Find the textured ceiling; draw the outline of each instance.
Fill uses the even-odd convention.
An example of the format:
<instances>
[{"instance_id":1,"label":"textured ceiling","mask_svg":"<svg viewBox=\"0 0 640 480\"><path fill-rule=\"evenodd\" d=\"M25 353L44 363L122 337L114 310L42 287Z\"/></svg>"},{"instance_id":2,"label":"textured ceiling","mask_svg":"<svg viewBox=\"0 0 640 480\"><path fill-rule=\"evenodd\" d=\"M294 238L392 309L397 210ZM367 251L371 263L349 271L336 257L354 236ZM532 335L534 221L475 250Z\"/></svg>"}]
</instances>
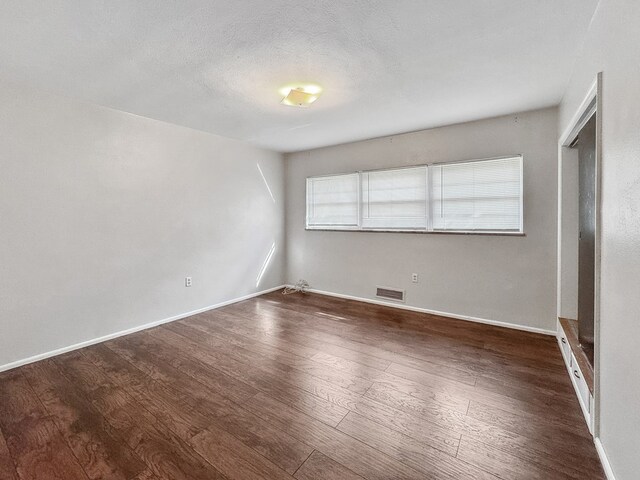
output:
<instances>
[{"instance_id":1,"label":"textured ceiling","mask_svg":"<svg viewBox=\"0 0 640 480\"><path fill-rule=\"evenodd\" d=\"M273 0L1 0L0 5L0 78L129 112L238 139L280 151L294 151L554 105L560 101L598 0L316 0L312 2ZM278 88L293 81L314 81L325 87L324 95L308 109L281 106Z\"/></svg>"}]
</instances>

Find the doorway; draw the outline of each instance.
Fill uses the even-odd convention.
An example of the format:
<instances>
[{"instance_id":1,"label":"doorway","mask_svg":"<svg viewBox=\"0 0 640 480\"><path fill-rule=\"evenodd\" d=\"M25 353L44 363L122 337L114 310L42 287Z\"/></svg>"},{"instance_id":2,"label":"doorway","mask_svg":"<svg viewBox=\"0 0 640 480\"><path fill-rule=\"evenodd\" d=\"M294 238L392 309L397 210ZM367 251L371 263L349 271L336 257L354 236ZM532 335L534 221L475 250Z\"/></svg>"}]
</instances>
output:
<instances>
[{"instance_id":1,"label":"doorway","mask_svg":"<svg viewBox=\"0 0 640 480\"><path fill-rule=\"evenodd\" d=\"M558 239L557 288L558 342L570 346L568 356L563 352L568 369L581 402L591 432L595 437L599 436L600 386L600 350L599 346L600 316L600 250L601 198L600 183L602 136L602 74L600 71L585 98L569 122L558 143ZM585 383L588 391L581 390Z\"/></svg>"},{"instance_id":2,"label":"doorway","mask_svg":"<svg viewBox=\"0 0 640 480\"><path fill-rule=\"evenodd\" d=\"M594 327L595 287L595 239L596 203L595 199L596 193L596 117L594 113L579 133L572 147L578 149L578 211L579 226L578 249L578 334L580 345L592 366L594 362Z\"/></svg>"}]
</instances>

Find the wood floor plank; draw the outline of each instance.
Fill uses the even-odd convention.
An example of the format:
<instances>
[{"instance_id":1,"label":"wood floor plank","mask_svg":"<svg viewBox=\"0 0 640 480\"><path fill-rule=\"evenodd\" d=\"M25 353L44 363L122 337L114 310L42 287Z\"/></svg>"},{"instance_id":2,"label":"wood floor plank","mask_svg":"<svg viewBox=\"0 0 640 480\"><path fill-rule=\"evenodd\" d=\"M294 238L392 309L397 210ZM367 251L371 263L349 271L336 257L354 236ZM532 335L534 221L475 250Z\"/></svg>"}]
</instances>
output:
<instances>
[{"instance_id":1,"label":"wood floor plank","mask_svg":"<svg viewBox=\"0 0 640 480\"><path fill-rule=\"evenodd\" d=\"M419 383L425 386L445 391L452 395L461 395L471 400L476 399L480 401L489 399L493 402L503 402L507 405L514 402L528 403L541 408L564 415L575 413L575 399L564 395L555 395L526 388L512 387L489 389L478 386L469 389L467 385L445 380L431 373L397 364L392 364L386 371L392 375Z\"/></svg>"},{"instance_id":2,"label":"wood floor plank","mask_svg":"<svg viewBox=\"0 0 640 480\"><path fill-rule=\"evenodd\" d=\"M591 480L605 480L600 471L592 471L587 474L570 470L557 463L549 464L544 457L539 457L537 462L528 461L516 456L474 440L463 435L458 454L458 458L476 466L504 480L520 479L525 480L547 480L552 478L556 480L583 480L587 478Z\"/></svg>"},{"instance_id":3,"label":"wood floor plank","mask_svg":"<svg viewBox=\"0 0 640 480\"><path fill-rule=\"evenodd\" d=\"M297 480L364 480L363 478L325 455L317 451L314 451L294 475Z\"/></svg>"},{"instance_id":4,"label":"wood floor plank","mask_svg":"<svg viewBox=\"0 0 640 480\"><path fill-rule=\"evenodd\" d=\"M290 434L311 446L315 449L332 458L354 472L370 480L419 479L424 478L421 473L399 462L347 435L297 411L260 393L247 402L246 407L254 413L273 424L278 425L287 430Z\"/></svg>"},{"instance_id":5,"label":"wood floor plank","mask_svg":"<svg viewBox=\"0 0 640 480\"><path fill-rule=\"evenodd\" d=\"M175 373L176 380L175 384L160 382L148 376L132 364L105 346L101 345L83 352L86 357L109 375L111 381L123 389L141 405L173 431L177 433L184 439L188 439L195 435L208 426L211 418L228 414L233 411L231 401L215 393L205 389L200 384L192 384ZM206 409L207 416L198 415L200 409Z\"/></svg>"},{"instance_id":6,"label":"wood floor plank","mask_svg":"<svg viewBox=\"0 0 640 480\"><path fill-rule=\"evenodd\" d=\"M279 357L272 357L242 348L228 346L220 348L241 361L268 366L279 374L289 377L295 377L298 371L300 371L341 388L348 390L360 395L364 393L371 386L372 381L353 375L348 375L312 361L307 360L293 361L287 358Z\"/></svg>"},{"instance_id":7,"label":"wood floor plank","mask_svg":"<svg viewBox=\"0 0 640 480\"><path fill-rule=\"evenodd\" d=\"M284 295L274 292L0 374L0 478L150 480L342 479L349 480L428 479L605 479L555 340L551 337L314 294Z\"/></svg>"},{"instance_id":8,"label":"wood floor plank","mask_svg":"<svg viewBox=\"0 0 640 480\"><path fill-rule=\"evenodd\" d=\"M420 358L424 349L427 345L421 345L421 349L409 349L405 343L401 342L388 342L383 336L374 336L369 329L363 329L355 332L347 330L343 331L338 335L334 327L325 325L321 322L317 322L317 318L303 316L298 320L308 320L301 326L292 322L291 318L284 318L270 317L284 324L285 330L292 329L306 336L323 341L330 344L339 345L357 352L370 352L379 358L413 366L420 365L427 369L431 369L441 376L466 383L474 386L476 378L474 372L456 368L441 361L438 368L434 368L435 364L426 358ZM403 342L413 341L405 337ZM246 321L254 321L251 317Z\"/></svg>"},{"instance_id":9,"label":"wood floor plank","mask_svg":"<svg viewBox=\"0 0 640 480\"><path fill-rule=\"evenodd\" d=\"M569 427L565 422L555 421L551 418L535 416L525 413L514 413L489 405L471 401L467 415L489 424L497 426L506 430L543 441L550 441L552 436L554 441L558 441L564 444L583 447L594 442L585 425L577 423Z\"/></svg>"},{"instance_id":10,"label":"wood floor plank","mask_svg":"<svg viewBox=\"0 0 640 480\"><path fill-rule=\"evenodd\" d=\"M265 311L265 304L270 304L300 312L315 313L322 312L338 316L351 324L363 323L374 327L422 334L426 332L437 333L439 337L448 337L454 339L457 344L469 343L474 345L490 343L503 343L507 341L526 339L528 344L544 345L549 346L550 342L544 336L458 320L436 315L408 311L402 312L391 312L388 307L372 304L368 304L352 300L337 298L328 299L319 295L313 294L298 295L291 298L282 297L277 291L252 300L241 307L247 309L253 307L256 313Z\"/></svg>"},{"instance_id":11,"label":"wood floor plank","mask_svg":"<svg viewBox=\"0 0 640 480\"><path fill-rule=\"evenodd\" d=\"M493 343L520 342L526 339L527 344L534 344L538 350L543 347L554 356L558 353L553 341L542 335L511 331L507 329L472 323L443 317L412 312L404 312L391 315L388 308L374 305L368 305L348 300L332 299L330 303L313 295L308 295L303 298L285 301L275 293L251 300L257 304L268 302L286 309L301 310L317 314L318 307L309 305L315 303L322 309L337 311L352 325L362 325L366 331L381 330L387 337L390 332L412 333L410 336L404 335L401 344L406 345L414 339L419 340L418 347L420 354L424 353L425 340L433 339L442 342L443 338L449 338L449 342L442 345L456 348L443 348L440 353L450 354L443 365L451 366L457 364L455 359L464 359L467 353L471 353L473 357L466 360L466 366L471 369L478 368L483 369L484 360L500 358L504 355L530 363L529 359L519 357L517 348L508 349L504 354L486 350L487 345ZM548 367L560 372L556 361L535 357L533 366L535 371ZM273 313L262 307L254 311L254 315ZM427 343L430 352L435 349ZM241 308L247 311L247 306Z\"/></svg>"},{"instance_id":12,"label":"wood floor plank","mask_svg":"<svg viewBox=\"0 0 640 480\"><path fill-rule=\"evenodd\" d=\"M224 410L229 417L218 422L213 418L208 418L207 413L216 416L216 412L203 406L204 412L191 407L188 413L202 428L195 436L174 424L175 433L220 472L228 478L241 480L250 479L292 479L287 472L268 460L267 456L277 458L279 462L287 463L286 467L295 471L313 450L300 442L291 442L287 435L260 423L259 419L231 404L224 404ZM169 372L172 368L159 357L154 357L142 349L130 349L121 346L129 341L121 340L111 343L109 348L122 354L151 375L157 375L158 370L174 378ZM143 405L153 414L162 415L161 405L155 403L153 399L146 398ZM242 439L258 447L266 456L262 455L235 436L223 429L223 424ZM176 412L187 407L183 402L171 404L171 411ZM196 390L198 386L195 381L190 383L190 392ZM291 446L294 446L293 452L299 454L297 459L291 459ZM127 374L135 376L134 367L129 367ZM265 437L270 443L264 442ZM153 361L154 369L150 366ZM111 362L116 363L112 357Z\"/></svg>"},{"instance_id":13,"label":"wood floor plank","mask_svg":"<svg viewBox=\"0 0 640 480\"><path fill-rule=\"evenodd\" d=\"M338 371L344 371L376 381L381 380L401 382L403 379L391 375L383 371L369 367L363 365L352 361L326 354L322 352L318 352L311 357L311 360L321 363ZM447 396L438 392L433 392L433 400L443 402L448 406L466 414L470 401L460 396L456 397L451 395ZM204 326L209 321L203 320L196 322L190 322L189 324L197 323L202 326L202 330L205 335L210 335L212 331L217 333L218 328L211 325ZM349 408L348 404L344 405Z\"/></svg>"},{"instance_id":14,"label":"wood floor plank","mask_svg":"<svg viewBox=\"0 0 640 480\"><path fill-rule=\"evenodd\" d=\"M73 455L57 429L55 422L49 416L34 422L19 432L9 435L8 444L13 457L16 461L16 470L21 480L78 479L89 479Z\"/></svg>"},{"instance_id":15,"label":"wood floor plank","mask_svg":"<svg viewBox=\"0 0 640 480\"><path fill-rule=\"evenodd\" d=\"M461 413L466 413L468 409L474 389L466 386L458 385L453 386L447 383L442 383L440 379L427 385L410 380L385 372L385 374L380 376L372 386L370 390L380 388L392 388L417 397L426 401L430 401Z\"/></svg>"},{"instance_id":16,"label":"wood floor plank","mask_svg":"<svg viewBox=\"0 0 640 480\"><path fill-rule=\"evenodd\" d=\"M372 387L374 391L378 388L391 388L426 401L434 401L459 412L466 413L471 402L476 402L500 409L513 414L530 416L532 418L543 418L552 423L556 423L578 431L587 430L580 412L576 412L576 409L560 405L550 407L501 395L487 390L459 385L452 386L439 381L433 382L427 381L428 385L393 375L380 378Z\"/></svg>"},{"instance_id":17,"label":"wood floor plank","mask_svg":"<svg viewBox=\"0 0 640 480\"><path fill-rule=\"evenodd\" d=\"M17 475L13 461L11 457L3 434L0 429L0 478L8 480L17 480Z\"/></svg>"},{"instance_id":18,"label":"wood floor plank","mask_svg":"<svg viewBox=\"0 0 640 480\"><path fill-rule=\"evenodd\" d=\"M476 384L477 387L495 391L495 390L508 391L509 389L520 390L527 390L533 393L539 393L552 396L567 395L573 393L571 385L566 385L565 379L543 378L539 377L529 378L525 375L490 374L490 375L483 374L478 376Z\"/></svg>"},{"instance_id":19,"label":"wood floor plank","mask_svg":"<svg viewBox=\"0 0 640 480\"><path fill-rule=\"evenodd\" d=\"M104 350L94 350L104 361L112 367L118 366L128 382L127 376L136 372L128 366L133 366L161 385L167 385L175 392L189 392L180 401L190 404L192 400L206 402L211 414L217 416L228 414L234 404L233 400L223 395L224 389L220 387L213 376L207 376L208 370L195 362L187 365L183 362L184 369L177 369L163 359L169 354L169 349L162 349L162 345L149 339L143 335L132 338L124 339L117 342L109 342L103 345L129 363L124 363ZM136 376L141 380L146 377ZM156 350L150 348L151 344ZM243 400L251 397L247 396Z\"/></svg>"},{"instance_id":20,"label":"wood floor plank","mask_svg":"<svg viewBox=\"0 0 640 480\"><path fill-rule=\"evenodd\" d=\"M209 337L205 336L199 331L187 325L174 324L166 327L179 335L186 337L194 348L205 348L203 361L213 361L224 364L233 362L236 376L245 374L246 366L250 366L252 374L247 377L251 377L257 375L261 378L267 378L271 381L279 383L284 382L295 388L302 389L334 404L339 407L344 407L345 403L358 399L362 395L300 370L292 370L285 372L269 363L256 363L255 359L245 355L236 356L233 349L224 351L213 349L213 345L220 346L217 340L211 342ZM338 408L340 419L347 413L343 408ZM165 341L180 342L175 336ZM165 338L168 332L162 332ZM267 392L273 397L272 392ZM244 369L241 365L245 365Z\"/></svg>"},{"instance_id":21,"label":"wood floor plank","mask_svg":"<svg viewBox=\"0 0 640 480\"><path fill-rule=\"evenodd\" d=\"M365 396L386 405L394 407L400 410L412 413L424 418L432 420L435 423L453 431L461 432L466 414L448 408L436 402L420 399L380 384L377 384L369 390Z\"/></svg>"},{"instance_id":22,"label":"wood floor plank","mask_svg":"<svg viewBox=\"0 0 640 480\"><path fill-rule=\"evenodd\" d=\"M344 405L346 403L361 397L348 390L327 383L322 380L302 372L294 372L292 377L279 375L277 371L270 369L268 365L257 365L253 362L242 361L229 354L212 349L207 339L202 336L198 331L190 330L188 326L180 325L165 330L152 332L153 336L168 343L186 346L195 350L198 357L203 362L212 364L226 373L235 376L260 391L303 411L311 416L335 427L348 411Z\"/></svg>"},{"instance_id":23,"label":"wood floor plank","mask_svg":"<svg viewBox=\"0 0 640 480\"><path fill-rule=\"evenodd\" d=\"M367 305L363 306L360 302L337 301L341 306L339 312L332 306L320 300L317 308L311 305L316 299L310 295L304 302L292 304L288 301L276 305L267 303L262 299L254 299L241 305L228 307L257 316L266 315L277 319L281 314L282 309L287 309L291 311L288 316L298 321L311 317L315 317L314 322L318 322L320 318L335 331L339 331L344 334L348 332L358 332L359 327L366 327L362 330L367 333L379 333L384 335L387 340L391 339L394 335L409 332L418 336L429 345L434 346L431 341L436 342L443 346L450 346L454 343L459 347L465 340L469 345L483 346L488 333L485 328L485 335L479 337L468 331L469 327L461 322L451 322L450 318L436 336L425 334L425 330L431 330L435 321L438 317L410 312L405 312L401 315L391 317L387 308ZM416 324L408 325L405 320L413 316L423 319L418 328ZM400 346L402 348L411 343L406 337ZM458 324L462 324L458 331L454 330ZM456 337L451 340L448 336ZM372 326L371 319L375 320Z\"/></svg>"},{"instance_id":24,"label":"wood floor plank","mask_svg":"<svg viewBox=\"0 0 640 480\"><path fill-rule=\"evenodd\" d=\"M7 445L16 468L20 480L88 480L87 476L61 435L53 419L49 417L21 371L4 376L0 385L0 427L6 437Z\"/></svg>"},{"instance_id":25,"label":"wood floor plank","mask_svg":"<svg viewBox=\"0 0 640 480\"><path fill-rule=\"evenodd\" d=\"M291 372L288 367L305 372L341 387L362 395L371 385L372 381L356 374L337 370L319 362L275 348L261 345L257 342L241 339L235 336L221 334L215 329L209 328L206 333L209 339L219 342L219 348L224 350L231 349L237 355L242 355L254 362L270 362L273 366L277 366L284 372Z\"/></svg>"},{"instance_id":26,"label":"wood floor plank","mask_svg":"<svg viewBox=\"0 0 640 480\"><path fill-rule=\"evenodd\" d=\"M158 478L149 467L135 477L130 480L158 480Z\"/></svg>"},{"instance_id":27,"label":"wood floor plank","mask_svg":"<svg viewBox=\"0 0 640 480\"><path fill-rule=\"evenodd\" d=\"M550 431L546 441L542 441L536 437L528 437L499 427L467 415L462 415L457 412L435 408L419 399L393 389L371 390L366 395L379 402L425 419L444 429L478 440L519 457L534 451L538 454L568 456L579 458L581 464L588 465L589 470L599 463L592 453L591 445L582 443L576 444L565 444L560 440L553 437L553 430Z\"/></svg>"},{"instance_id":28,"label":"wood floor plank","mask_svg":"<svg viewBox=\"0 0 640 480\"><path fill-rule=\"evenodd\" d=\"M249 447L286 472L293 473L304 461L313 449L265 423L258 417L236 405L218 398L215 403L211 403L212 392L198 393L204 385L200 384L197 378L181 378L182 372L173 372L169 362L163 360L162 350L158 348L159 356L146 351L144 355L148 360L142 360L124 347L119 349L134 361L128 365L104 351L92 357L102 364L108 363L110 371L116 368L128 378L127 384L131 383L131 379L140 379L143 371L136 371L138 367L150 371L144 362L153 361L155 366L176 380L176 384L182 385L192 395L185 397L165 397L152 386L137 397L142 405L171 428L190 444L204 446L210 445L211 441L206 439L213 434L225 438L231 443L228 433L237 438L235 447L236 457L243 451L245 456L255 457L254 453L245 448ZM176 423L175 419L186 413L191 421L187 426L184 422ZM165 418L165 412L169 412L170 418ZM226 468L226 464L222 463L218 466ZM143 349L137 349L138 354ZM205 429L208 433L202 434Z\"/></svg>"},{"instance_id":29,"label":"wood floor plank","mask_svg":"<svg viewBox=\"0 0 640 480\"><path fill-rule=\"evenodd\" d=\"M166 355L161 348L157 349L157 354L141 349L130 350L126 347L116 348L132 361L128 365L104 352L95 361L109 363L112 369L117 367L128 380L137 379L144 375L138 368L151 372L147 363L152 361L155 368L153 372L162 371L164 375L175 379L176 384L182 384L191 396L167 397L152 386L149 392L138 392L139 400L149 411L168 425L186 441L191 444L210 445L210 441L204 442L211 434L228 437L227 432L242 441L235 446L236 456L243 452L245 456L254 457L255 455L247 446L259 453L274 464L286 472L293 473L311 453L312 449L303 443L272 427L254 415L231 402L225 402L222 396L212 403L212 395L219 395L216 393L203 391L202 377L183 376L184 371L174 371L169 362L164 361ZM188 424L184 421L176 422L176 419L186 414ZM200 434L206 429L208 434ZM226 464L220 463L221 469ZM187 372L194 371L190 367ZM169 418L165 417L168 411Z\"/></svg>"},{"instance_id":30,"label":"wood floor plank","mask_svg":"<svg viewBox=\"0 0 640 480\"><path fill-rule=\"evenodd\" d=\"M109 342L94 346L82 351L82 356L89 360L91 366L97 366L107 380L127 390L128 394L148 410L154 408L159 413L165 408L172 415L183 415L175 405L180 405L187 415L184 422L171 423L173 431L180 431L185 434L191 431L186 425L192 422L196 434L198 428L205 429L208 423L199 423L197 417L191 417L190 413L198 413L194 409L201 406L207 409L209 415L213 417L229 414L234 403L228 399L183 375L179 370L161 363L153 363L156 357L132 338L132 346L115 345ZM74 364L73 368L78 368L79 364Z\"/></svg>"},{"instance_id":31,"label":"wood floor plank","mask_svg":"<svg viewBox=\"0 0 640 480\"><path fill-rule=\"evenodd\" d=\"M302 343L294 343L287 335L285 342L281 337L287 333L280 331L276 334L258 333L251 327L238 325L237 321L230 324L223 324L209 318L197 317L183 322L225 342L232 344L263 354L281 359L292 366L309 364L310 360L317 363L316 367L325 366L331 367L338 366L356 376L368 379L377 375L385 370L389 362L365 355L355 355L351 351L337 347L338 355L333 355L326 351L326 344L322 345L323 351L309 347L309 341L303 338ZM375 366L366 365L372 362ZM345 354L351 358L344 358ZM352 368L343 368L348 365ZM322 362L319 357L324 357Z\"/></svg>"},{"instance_id":32,"label":"wood floor plank","mask_svg":"<svg viewBox=\"0 0 640 480\"><path fill-rule=\"evenodd\" d=\"M273 427L259 417L239 407L234 414L223 417L217 420L216 424L236 437L243 443L253 449L288 473L292 474L299 468L314 449L286 433Z\"/></svg>"},{"instance_id":33,"label":"wood floor plank","mask_svg":"<svg viewBox=\"0 0 640 480\"><path fill-rule=\"evenodd\" d=\"M257 393L257 390L246 383L241 381L235 376L229 375L212 365L201 361L190 351L152 342L153 334L164 330L160 327L121 339L124 345L131 344L126 342L134 342L137 349L142 342L148 347L143 350L156 355L155 359L161 352L163 361L168 362L173 368L200 380L205 385L235 402L241 403ZM118 342L108 344L118 346ZM147 367L153 369L153 363Z\"/></svg>"},{"instance_id":34,"label":"wood floor plank","mask_svg":"<svg viewBox=\"0 0 640 480\"><path fill-rule=\"evenodd\" d=\"M350 412L337 427L341 431L386 454L402 463L410 466L422 472L425 478L456 480L496 480L496 477L461 461L455 457L455 452L452 456L442 452L401 433L371 421L357 414Z\"/></svg>"},{"instance_id":35,"label":"wood floor plank","mask_svg":"<svg viewBox=\"0 0 640 480\"><path fill-rule=\"evenodd\" d=\"M521 359L507 358L509 357L496 358L487 353L485 355L489 358L478 374L476 385L478 387L493 389L493 385L505 385L515 384L526 388L531 387L537 388L543 391L550 390L555 393L570 393L566 381L566 369L559 360L560 367L553 364L554 368L551 368L551 363L544 368L540 367L536 368L534 364L523 363Z\"/></svg>"},{"instance_id":36,"label":"wood floor plank","mask_svg":"<svg viewBox=\"0 0 640 480\"><path fill-rule=\"evenodd\" d=\"M420 349L409 348L398 341L392 342L386 341L382 335L373 335L365 330L338 337L330 330L319 332L314 329L297 329L303 334L329 342L335 343L359 352L368 351L390 362L430 371L434 375L470 385L475 385L477 374L466 365L458 366L453 362L446 360L440 360L434 361L434 355L425 355L425 351L436 351L433 347L422 345Z\"/></svg>"},{"instance_id":37,"label":"wood floor plank","mask_svg":"<svg viewBox=\"0 0 640 480\"><path fill-rule=\"evenodd\" d=\"M222 480L227 478L192 450L190 446L138 403L124 389L120 389L98 365L92 363L82 354L65 360L62 371L73 378L79 391L86 395L97 409L126 441L129 447L145 462L155 476L161 479L174 480Z\"/></svg>"},{"instance_id":38,"label":"wood floor plank","mask_svg":"<svg viewBox=\"0 0 640 480\"><path fill-rule=\"evenodd\" d=\"M389 424L395 428L399 428L405 431L419 432L421 429L429 432L429 444L433 445L445 451L452 451L455 453L458 443L458 439L450 434L434 425L430 425L428 429L424 429L424 422L416 422L411 420L408 415L390 408L384 408L379 404L377 405L369 399L361 399L358 397L346 403L347 408L355 410L364 415ZM306 403L297 399L299 392L285 386L284 393L288 392L288 402L293 403L298 410L301 405L306 405ZM257 382L252 384L268 394L272 392L274 385L271 379L263 385ZM163 351L162 346L155 343L144 343L149 350L154 350ZM346 414L346 410L339 412L340 416L335 422L336 425ZM242 369L243 365L236 365L235 368L237 372ZM317 405L316 402L310 406L313 411ZM284 391L278 391L275 395L280 395ZM159 360L155 359L154 365L158 364Z\"/></svg>"},{"instance_id":39,"label":"wood floor plank","mask_svg":"<svg viewBox=\"0 0 640 480\"><path fill-rule=\"evenodd\" d=\"M317 353L322 352L359 363L363 365L382 370L387 368L391 362L364 352L359 352L329 343L319 341L309 337L302 335L291 329L278 329L278 331L265 331L257 330L245 324L237 322L237 318L229 314L220 317L218 313L213 313L199 320L220 326L224 329L273 346L276 345L280 348L289 349L294 349L294 353L302 353L309 358ZM223 323L224 319L228 321Z\"/></svg>"},{"instance_id":40,"label":"wood floor plank","mask_svg":"<svg viewBox=\"0 0 640 480\"><path fill-rule=\"evenodd\" d=\"M245 445L232 435L218 428L210 427L192 438L189 442L200 455L214 465L230 479L239 480L291 480L294 478L258 453Z\"/></svg>"},{"instance_id":41,"label":"wood floor plank","mask_svg":"<svg viewBox=\"0 0 640 480\"><path fill-rule=\"evenodd\" d=\"M98 413L88 400L77 393L74 387L61 373L50 359L26 366L23 371L27 379L49 414L54 420L58 428L89 478L94 479L127 480L142 472L146 466L127 446L123 439L113 431L103 416Z\"/></svg>"},{"instance_id":42,"label":"wood floor plank","mask_svg":"<svg viewBox=\"0 0 640 480\"><path fill-rule=\"evenodd\" d=\"M405 435L432 447L454 456L458 449L460 434L450 431L424 419L389 406L377 402L367 397L364 397L351 405L350 411Z\"/></svg>"},{"instance_id":43,"label":"wood floor plank","mask_svg":"<svg viewBox=\"0 0 640 480\"><path fill-rule=\"evenodd\" d=\"M415 383L390 374L386 374L373 384L366 394L379 390L398 390L404 392L409 392L409 394L421 399L426 404L455 411L459 413L466 414L471 400L468 398L472 395L462 393L462 391L448 391L446 383L443 389L438 382L432 387Z\"/></svg>"}]
</instances>

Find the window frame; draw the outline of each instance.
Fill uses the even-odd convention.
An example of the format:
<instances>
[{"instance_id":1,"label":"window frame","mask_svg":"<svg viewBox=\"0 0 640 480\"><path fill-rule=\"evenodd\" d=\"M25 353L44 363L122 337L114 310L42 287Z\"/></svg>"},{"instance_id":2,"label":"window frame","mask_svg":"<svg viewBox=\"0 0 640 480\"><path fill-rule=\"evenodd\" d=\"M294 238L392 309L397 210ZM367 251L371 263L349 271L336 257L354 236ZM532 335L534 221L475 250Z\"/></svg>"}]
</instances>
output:
<instances>
[{"instance_id":1,"label":"window frame","mask_svg":"<svg viewBox=\"0 0 640 480\"><path fill-rule=\"evenodd\" d=\"M430 194L430 181L428 165L424 164L422 165L417 165L385 168L370 170L362 170L357 172L359 175L359 188L360 192L359 205L359 229L363 231L415 231L430 230L430 219L431 215L429 198ZM362 175L366 173L384 172L393 171L415 169L418 168L425 168L425 212L426 226L418 228L400 227L377 227L363 226L364 212L363 188L362 187L363 179Z\"/></svg>"},{"instance_id":2,"label":"window frame","mask_svg":"<svg viewBox=\"0 0 640 480\"><path fill-rule=\"evenodd\" d=\"M360 232L409 233L445 235L474 235L497 236L526 236L524 228L524 154L514 154L501 156L476 159L470 159L454 161L438 162L363 170L352 172L347 172L308 176L305 180L305 197L306 201L305 208L305 230L312 231L343 231ZM432 201L431 197L432 183L432 167L437 166L474 163L495 160L510 159L519 158L520 174L520 222L518 230L494 230L433 229ZM362 227L363 213L362 173L409 169L426 167L426 228L422 227L418 228L368 227ZM308 186L311 179L329 177L358 174L358 203L357 207L358 213L358 222L357 226L327 225L309 225L308 219L309 197Z\"/></svg>"},{"instance_id":3,"label":"window frame","mask_svg":"<svg viewBox=\"0 0 640 480\"><path fill-rule=\"evenodd\" d=\"M362 215L361 180L360 171L355 172L311 176L306 178L305 189L306 206L305 217L305 221L306 229L311 230L321 230L340 231L344 230L351 231L356 231L360 230ZM355 225L351 224L327 224L309 225L309 207L310 201L309 190L309 186L314 179L344 176L350 176L353 175L357 175L356 190L357 223Z\"/></svg>"}]
</instances>

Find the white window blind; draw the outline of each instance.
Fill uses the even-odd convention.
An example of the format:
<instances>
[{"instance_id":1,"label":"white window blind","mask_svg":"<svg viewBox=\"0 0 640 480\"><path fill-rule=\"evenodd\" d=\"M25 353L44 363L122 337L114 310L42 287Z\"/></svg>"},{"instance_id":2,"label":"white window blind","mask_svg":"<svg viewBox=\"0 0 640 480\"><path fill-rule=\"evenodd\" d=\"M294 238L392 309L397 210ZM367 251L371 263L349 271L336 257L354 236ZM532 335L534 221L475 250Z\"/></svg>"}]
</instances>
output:
<instances>
[{"instance_id":1,"label":"white window blind","mask_svg":"<svg viewBox=\"0 0 640 480\"><path fill-rule=\"evenodd\" d=\"M359 223L359 173L350 174L307 178L307 227L357 227Z\"/></svg>"},{"instance_id":2,"label":"white window blind","mask_svg":"<svg viewBox=\"0 0 640 480\"><path fill-rule=\"evenodd\" d=\"M492 231L513 231L518 232L522 230L522 156L507 158L430 166L431 190L430 204L433 230Z\"/></svg>"},{"instance_id":3,"label":"white window blind","mask_svg":"<svg viewBox=\"0 0 640 480\"><path fill-rule=\"evenodd\" d=\"M364 172L361 175L362 203L362 228L368 228L410 229L427 228L427 166L387 170Z\"/></svg>"},{"instance_id":4,"label":"white window blind","mask_svg":"<svg viewBox=\"0 0 640 480\"><path fill-rule=\"evenodd\" d=\"M307 228L343 230L380 230L486 232L523 233L523 160L521 155L503 158L429 165L307 178Z\"/></svg>"}]
</instances>

